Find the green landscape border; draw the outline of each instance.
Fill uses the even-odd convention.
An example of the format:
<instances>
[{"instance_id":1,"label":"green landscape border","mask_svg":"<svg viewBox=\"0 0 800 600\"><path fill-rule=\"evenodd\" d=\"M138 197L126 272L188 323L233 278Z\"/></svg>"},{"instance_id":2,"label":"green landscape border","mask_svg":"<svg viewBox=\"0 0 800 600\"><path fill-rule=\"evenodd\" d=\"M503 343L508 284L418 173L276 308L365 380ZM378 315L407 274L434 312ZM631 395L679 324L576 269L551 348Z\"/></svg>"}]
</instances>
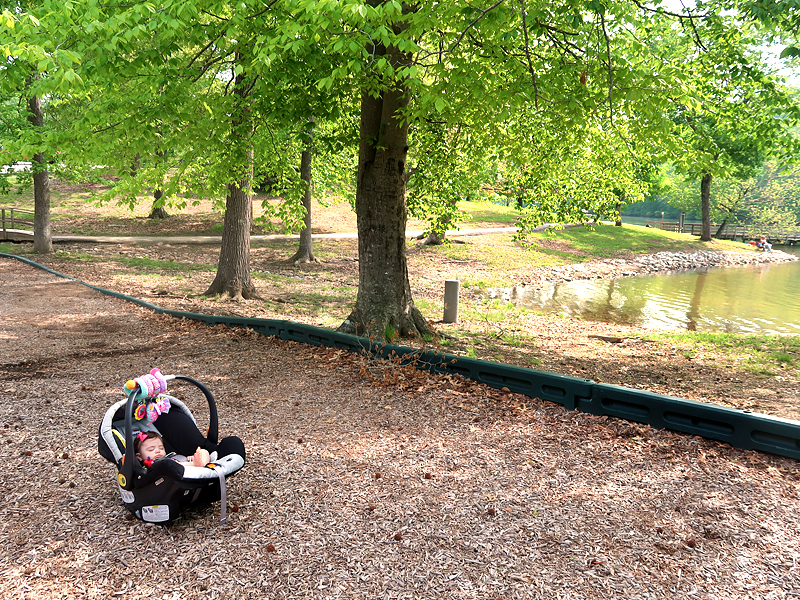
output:
<instances>
[{"instance_id":1,"label":"green landscape border","mask_svg":"<svg viewBox=\"0 0 800 600\"><path fill-rule=\"evenodd\" d=\"M262 334L312 345L329 347L389 359L435 373L457 374L489 386L560 404L566 408L596 415L605 415L724 442L739 449L761 451L800 460L800 422L742 410L572 377L494 362L388 344L378 344L369 339L284 320L207 315L163 308L136 298L89 284L19 256L0 253L0 257L14 259L57 276L74 281L97 291L144 307L157 313L217 325L249 328Z\"/></svg>"}]
</instances>

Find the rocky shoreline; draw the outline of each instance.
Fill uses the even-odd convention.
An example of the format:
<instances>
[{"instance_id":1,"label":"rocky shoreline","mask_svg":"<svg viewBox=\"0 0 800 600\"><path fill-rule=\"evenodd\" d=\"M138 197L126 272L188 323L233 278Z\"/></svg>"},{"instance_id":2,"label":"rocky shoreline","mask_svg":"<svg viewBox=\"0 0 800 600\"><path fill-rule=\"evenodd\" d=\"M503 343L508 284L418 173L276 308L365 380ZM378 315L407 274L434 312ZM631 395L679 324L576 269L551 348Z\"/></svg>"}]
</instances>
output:
<instances>
[{"instance_id":1,"label":"rocky shoreline","mask_svg":"<svg viewBox=\"0 0 800 600\"><path fill-rule=\"evenodd\" d=\"M531 280L517 283L520 286L533 287L579 280L606 279L614 279L633 276L703 269L726 266L736 266L767 263L780 263L798 260L797 256L778 250L770 252L705 251L687 252L662 252L638 256L628 259L615 258L551 267L542 267L533 272Z\"/></svg>"}]
</instances>

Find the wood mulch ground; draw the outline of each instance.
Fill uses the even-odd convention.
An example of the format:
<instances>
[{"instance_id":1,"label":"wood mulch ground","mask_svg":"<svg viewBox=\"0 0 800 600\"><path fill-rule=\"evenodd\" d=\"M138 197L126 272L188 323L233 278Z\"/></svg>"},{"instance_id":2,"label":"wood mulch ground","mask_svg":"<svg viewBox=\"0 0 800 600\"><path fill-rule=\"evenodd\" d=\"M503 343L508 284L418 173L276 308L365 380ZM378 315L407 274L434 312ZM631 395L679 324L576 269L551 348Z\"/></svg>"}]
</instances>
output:
<instances>
[{"instance_id":1,"label":"wood mulch ground","mask_svg":"<svg viewBox=\"0 0 800 600\"><path fill-rule=\"evenodd\" d=\"M390 370L358 356L162 316L12 260L0 258L0 499L0 597L7 598L426 598L628 598L787 599L800 597L800 525L797 518L800 472L797 461L732 448L717 442L582 413L451 377ZM122 396L122 382L156 367L202 380L218 398L222 435L238 434L248 449L247 466L229 481L230 518L220 525L218 505L195 510L170 527L145 524L131 518L120 502L114 468L97 454L97 427L105 409ZM575 338L585 345L584 364L602 362L604 343L575 326ZM205 415L190 390L173 389L195 408L202 426ZM675 357L651 358L661 368ZM646 355L634 342L631 354Z\"/></svg>"}]
</instances>

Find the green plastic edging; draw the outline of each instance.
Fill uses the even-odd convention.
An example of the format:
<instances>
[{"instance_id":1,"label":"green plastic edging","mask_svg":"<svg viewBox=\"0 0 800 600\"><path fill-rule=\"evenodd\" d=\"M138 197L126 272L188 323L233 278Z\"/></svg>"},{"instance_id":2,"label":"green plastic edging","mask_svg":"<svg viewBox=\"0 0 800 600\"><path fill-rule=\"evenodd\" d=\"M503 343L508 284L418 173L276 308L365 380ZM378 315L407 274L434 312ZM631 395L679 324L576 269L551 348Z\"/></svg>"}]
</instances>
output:
<instances>
[{"instance_id":1,"label":"green plastic edging","mask_svg":"<svg viewBox=\"0 0 800 600\"><path fill-rule=\"evenodd\" d=\"M295 341L316 346L323 346L351 351L358 353L372 353L375 347L369 339L334 331L328 329L285 321L285 327L280 333L280 339Z\"/></svg>"},{"instance_id":2,"label":"green plastic edging","mask_svg":"<svg viewBox=\"0 0 800 600\"><path fill-rule=\"evenodd\" d=\"M437 373L457 374L489 386L560 404L566 408L596 415L605 415L725 442L740 449L761 451L800 460L800 422L665 395L519 367L389 344L376 344L372 340L317 327L280 320L217 316L166 309L144 301L86 283L19 256L0 253L0 257L15 259L59 277L71 280L104 294L133 303L161 314L203 322L207 324L249 328L263 334L317 346L323 346L386 358L396 358L400 364L412 364L417 368Z\"/></svg>"},{"instance_id":3,"label":"green plastic edging","mask_svg":"<svg viewBox=\"0 0 800 600\"><path fill-rule=\"evenodd\" d=\"M607 384L595 384L591 399L581 402L577 408L581 411L597 415L608 415L631 421L645 423L657 428L674 430L724 442L741 449L762 451L800 459L800 426L797 422L718 405L700 402Z\"/></svg>"},{"instance_id":4,"label":"green plastic edging","mask_svg":"<svg viewBox=\"0 0 800 600\"><path fill-rule=\"evenodd\" d=\"M8 254L0 253L0 257L14 259L59 277L73 281L103 294L135 304L153 311L157 314L164 314L178 318L185 318L191 320L203 322L210 325L222 324L228 326L249 328L266 335L280 336L280 331L285 328L285 320L279 320L208 315L163 308L134 297L89 284L78 279L61 273L23 257Z\"/></svg>"}]
</instances>

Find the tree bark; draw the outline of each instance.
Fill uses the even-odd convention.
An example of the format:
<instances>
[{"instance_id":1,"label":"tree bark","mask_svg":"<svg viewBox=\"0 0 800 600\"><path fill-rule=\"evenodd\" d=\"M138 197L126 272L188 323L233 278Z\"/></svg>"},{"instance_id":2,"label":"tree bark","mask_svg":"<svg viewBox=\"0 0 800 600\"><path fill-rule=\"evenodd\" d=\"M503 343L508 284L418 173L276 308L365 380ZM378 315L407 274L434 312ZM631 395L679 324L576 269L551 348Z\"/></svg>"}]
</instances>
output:
<instances>
[{"instance_id":1,"label":"tree bark","mask_svg":"<svg viewBox=\"0 0 800 600\"><path fill-rule=\"evenodd\" d=\"M701 181L701 201L702 223L702 227L700 240L710 242L711 238L710 201L710 194L712 175L710 172L704 171Z\"/></svg>"},{"instance_id":2,"label":"tree bark","mask_svg":"<svg viewBox=\"0 0 800 600\"><path fill-rule=\"evenodd\" d=\"M366 91L362 93L359 158L356 199L359 263L359 287L355 308L339 328L343 332L373 336L378 340L392 340L396 335L413 337L430 332L428 325L413 301L408 277L405 234L407 221L405 194L406 190L406 156L408 149L408 125L399 114L409 101L402 86L395 85L375 97ZM389 48L386 57L398 65L408 60L407 56Z\"/></svg>"},{"instance_id":3,"label":"tree bark","mask_svg":"<svg viewBox=\"0 0 800 600\"><path fill-rule=\"evenodd\" d=\"M209 296L223 294L235 300L258 298L250 272L250 229L252 196L248 192L251 180L244 180L240 182L228 185L221 247L218 268L215 278L205 294Z\"/></svg>"},{"instance_id":4,"label":"tree bark","mask_svg":"<svg viewBox=\"0 0 800 600\"><path fill-rule=\"evenodd\" d=\"M726 216L714 235L718 238L721 236L726 226L730 216Z\"/></svg>"},{"instance_id":5,"label":"tree bark","mask_svg":"<svg viewBox=\"0 0 800 600\"><path fill-rule=\"evenodd\" d=\"M313 247L311 223L311 188L312 166L312 154L310 148L306 148L301 155L300 177L306 184L306 190L302 199L302 203L305 210L305 214L303 219L304 227L300 233L299 248L290 260L296 265L310 263L317 263L320 261L313 255Z\"/></svg>"},{"instance_id":6,"label":"tree bark","mask_svg":"<svg viewBox=\"0 0 800 600\"><path fill-rule=\"evenodd\" d=\"M49 174L47 167L47 161L44 153L38 152L32 158L32 170L34 194L34 253L47 254L53 251L51 227L50 207L51 203ZM41 130L43 126L43 113L41 99L35 95L28 100L29 113L28 121L36 129Z\"/></svg>"},{"instance_id":7,"label":"tree bark","mask_svg":"<svg viewBox=\"0 0 800 600\"><path fill-rule=\"evenodd\" d=\"M433 246L440 245L444 244L445 240L445 234L443 233L441 234L436 231L432 230L428 234L427 236L423 234L417 238L423 241L421 241L420 245L426 245Z\"/></svg>"},{"instance_id":8,"label":"tree bark","mask_svg":"<svg viewBox=\"0 0 800 600\"><path fill-rule=\"evenodd\" d=\"M154 191L154 201L151 207L151 210L148 218L153 219L165 219L169 217L168 213L161 203L159 202L163 196L163 191L159 189Z\"/></svg>"},{"instance_id":9,"label":"tree bark","mask_svg":"<svg viewBox=\"0 0 800 600\"><path fill-rule=\"evenodd\" d=\"M231 140L238 145L232 153L240 159L233 167L240 178L236 181L227 185L226 206L219 263L215 278L204 295L212 295L225 294L236 300L258 298L250 272L250 229L252 221L252 197L251 191L254 169L254 153L252 143L254 132L254 125L248 96L249 80L243 72L236 76L234 91L238 101L232 121ZM237 55L237 61L241 59L241 55Z\"/></svg>"}]
</instances>

